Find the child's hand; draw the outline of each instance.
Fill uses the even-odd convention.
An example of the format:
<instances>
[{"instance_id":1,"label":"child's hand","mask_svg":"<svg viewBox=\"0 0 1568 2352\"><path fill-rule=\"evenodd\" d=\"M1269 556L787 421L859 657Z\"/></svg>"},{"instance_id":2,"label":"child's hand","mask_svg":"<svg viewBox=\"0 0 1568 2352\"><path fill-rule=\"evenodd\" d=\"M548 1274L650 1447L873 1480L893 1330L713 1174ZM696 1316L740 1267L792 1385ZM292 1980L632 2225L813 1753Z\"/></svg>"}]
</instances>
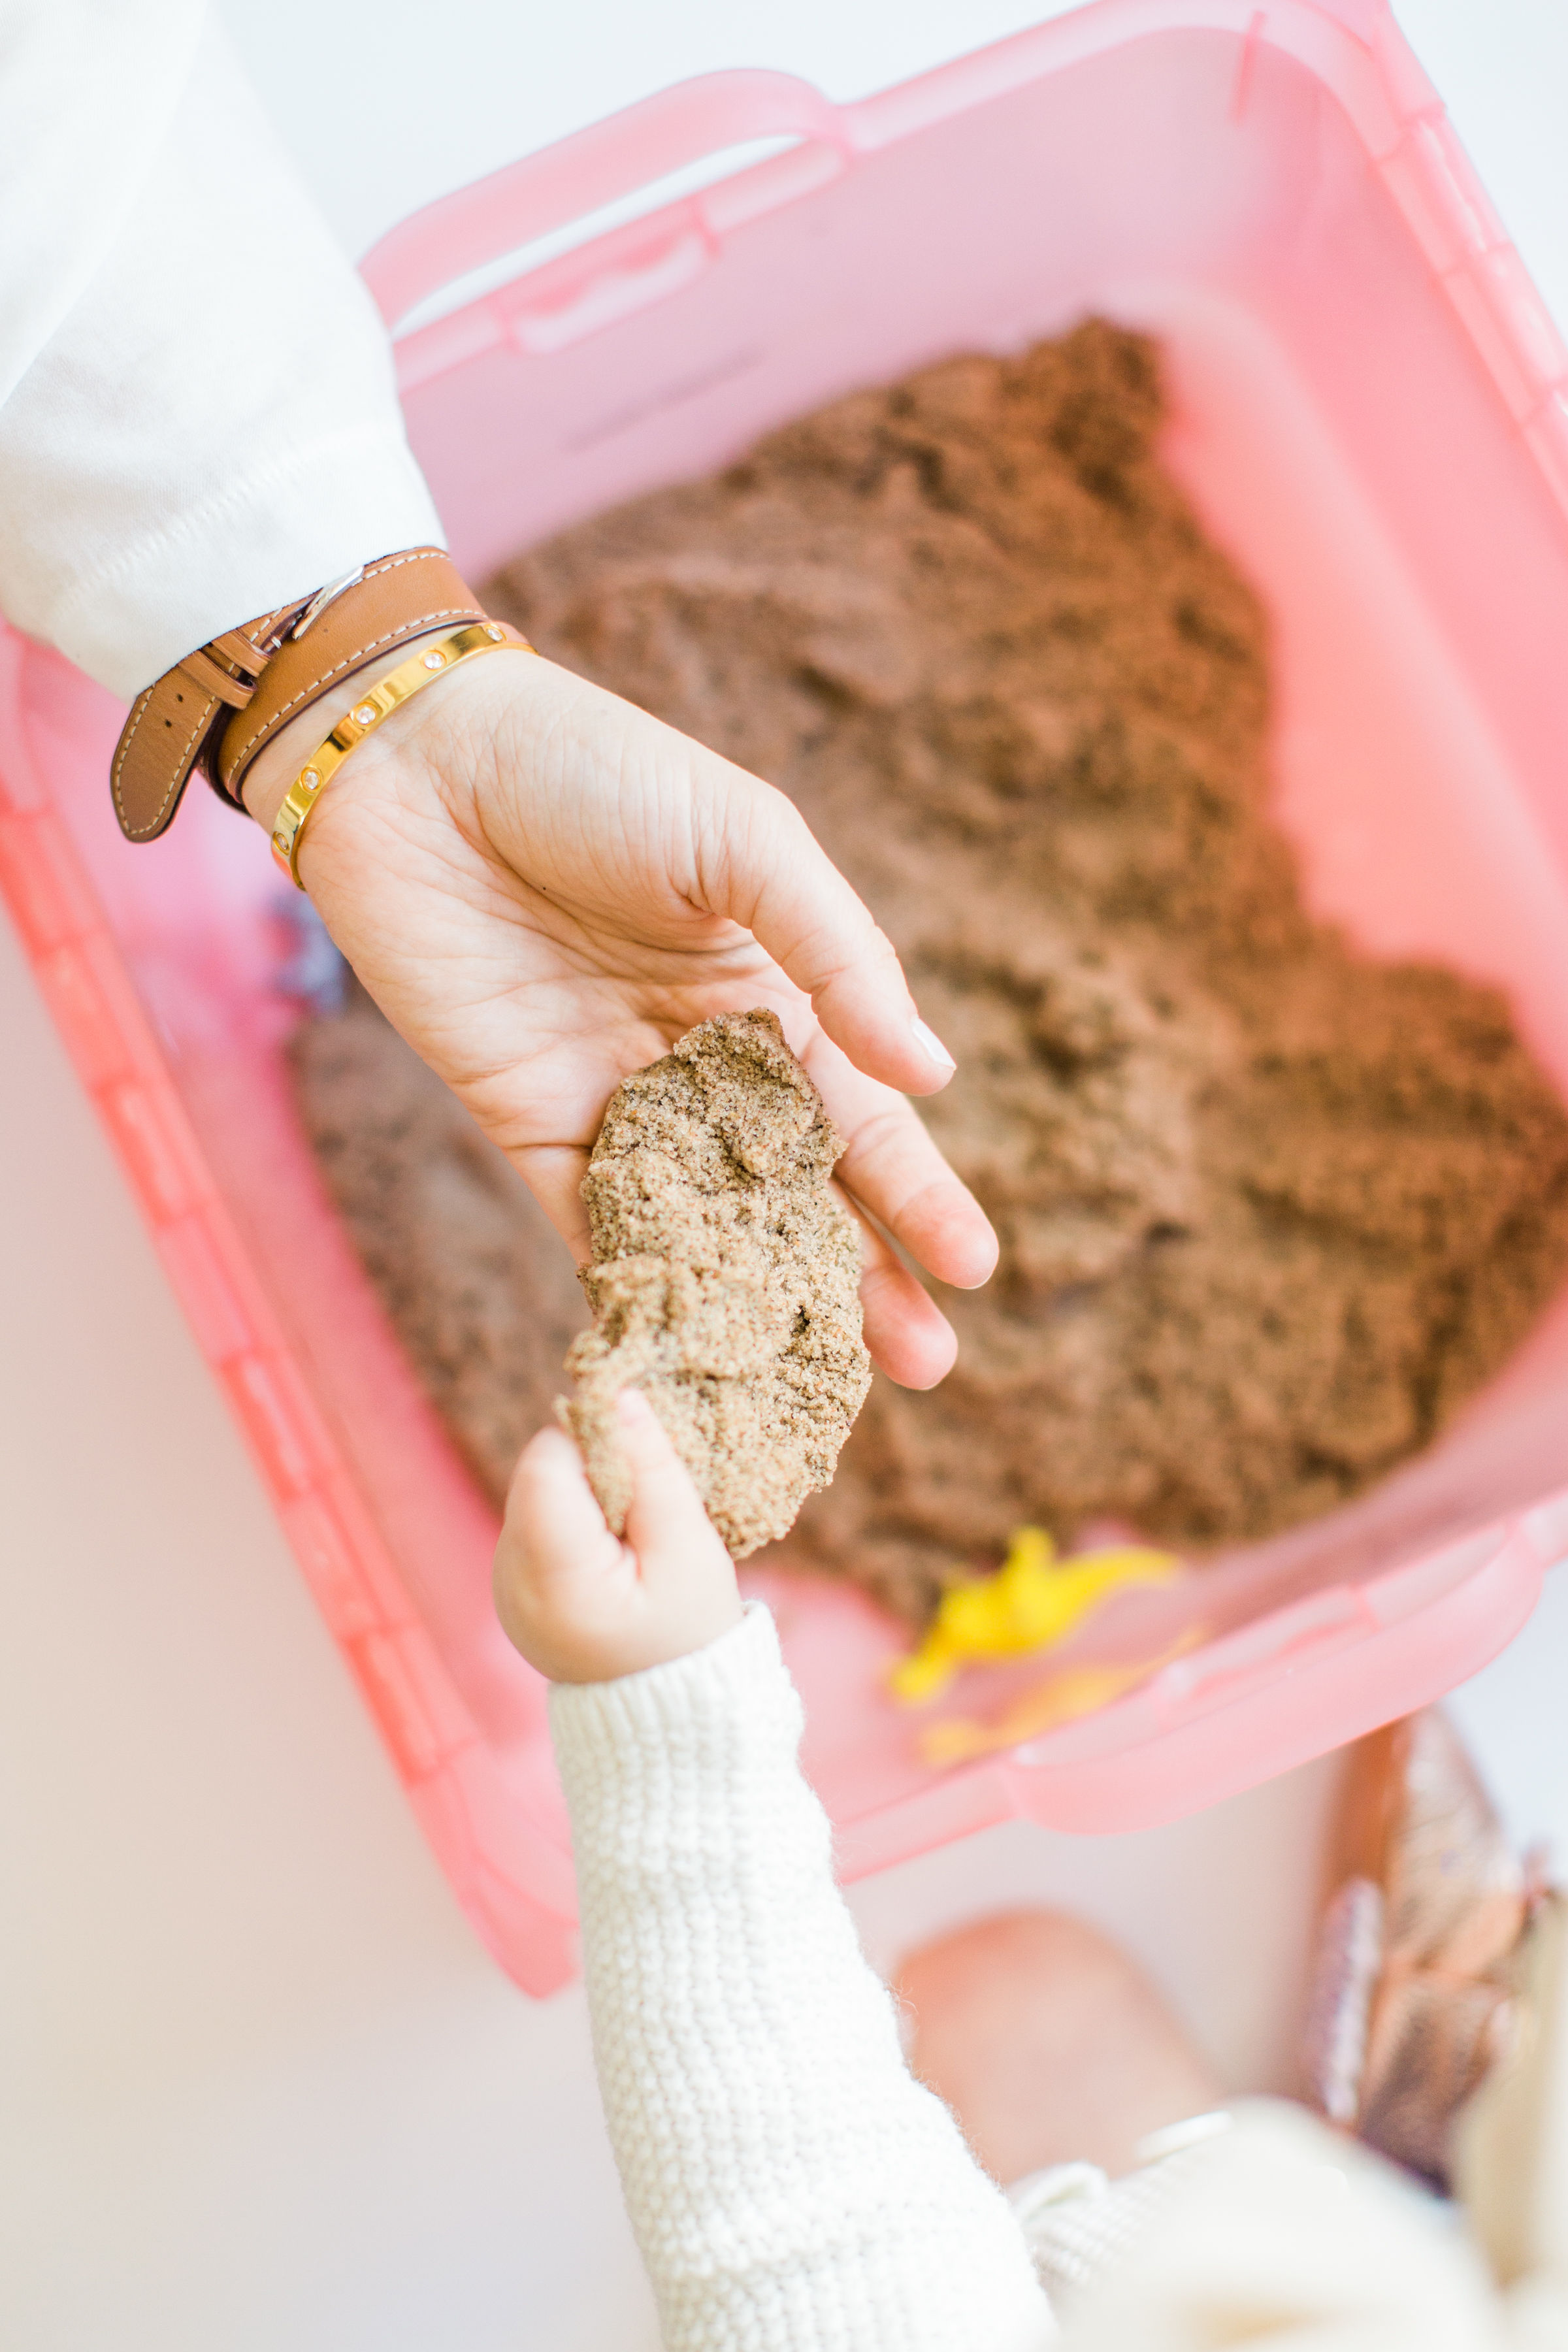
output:
<instances>
[{"instance_id":1,"label":"child's hand","mask_svg":"<svg viewBox=\"0 0 1568 2352\"><path fill-rule=\"evenodd\" d=\"M634 1483L624 1543L611 1533L588 1485L577 1448L561 1430L542 1430L522 1453L512 1483L493 1574L496 1605L504 1632L531 1664L553 1682L585 1683L609 1680L661 1664L705 1646L738 1622L742 1612L732 1562L650 1405L637 1389L626 1389L617 1401L621 1439Z\"/></svg>"}]
</instances>

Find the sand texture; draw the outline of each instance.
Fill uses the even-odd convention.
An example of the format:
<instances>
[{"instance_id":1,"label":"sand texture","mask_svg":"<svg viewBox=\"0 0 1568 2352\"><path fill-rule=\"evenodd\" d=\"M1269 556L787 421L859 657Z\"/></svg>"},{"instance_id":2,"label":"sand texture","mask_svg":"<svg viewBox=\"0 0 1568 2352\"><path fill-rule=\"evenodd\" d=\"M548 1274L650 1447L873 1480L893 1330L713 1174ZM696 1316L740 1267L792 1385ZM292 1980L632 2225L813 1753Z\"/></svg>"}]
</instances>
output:
<instances>
[{"instance_id":1,"label":"sand texture","mask_svg":"<svg viewBox=\"0 0 1568 2352\"><path fill-rule=\"evenodd\" d=\"M994 1566L1014 1526L1037 1520L1068 1541L1083 1521L1113 1517L1187 1549L1270 1533L1347 1498L1426 1444L1514 1347L1568 1267L1568 1122L1495 992L1426 965L1373 965L1305 911L1290 845L1267 818L1268 627L1253 594L1199 528L1152 449L1162 408L1157 354L1148 341L1094 322L1013 361L965 357L845 401L773 436L727 472L635 502L521 558L489 593L542 647L776 782L794 798L900 946L924 1013L959 1057L959 1077L921 1111L999 1227L1003 1261L987 1290L938 1294L962 1340L958 1368L936 1391L911 1395L878 1378L832 1487L804 1511L790 1554L856 1577L915 1620L955 1568Z\"/></svg>"},{"instance_id":2,"label":"sand texture","mask_svg":"<svg viewBox=\"0 0 1568 2352\"><path fill-rule=\"evenodd\" d=\"M306 1022L293 1035L291 1055L296 1098L328 1187L422 1384L488 1493L501 1500L523 1440L550 1419L563 1355L589 1318L570 1255L523 1181L444 1085L407 1046L357 983L350 983L342 1013Z\"/></svg>"},{"instance_id":3,"label":"sand texture","mask_svg":"<svg viewBox=\"0 0 1568 2352\"><path fill-rule=\"evenodd\" d=\"M719 1015L681 1037L668 1055L625 1081L612 1098L582 1187L592 1231L592 1258L582 1277L595 1320L567 1357L574 1388L561 1414L581 1445L594 1488L611 1525L621 1532L630 1495L616 1432L614 1399L629 1383L644 1391L680 1454L733 1557L743 1558L789 1531L807 1494L826 1486L871 1380L858 1300L859 1251L853 1222L828 1186L841 1144L813 1083L786 1045L776 1015L762 1010Z\"/></svg>"}]
</instances>

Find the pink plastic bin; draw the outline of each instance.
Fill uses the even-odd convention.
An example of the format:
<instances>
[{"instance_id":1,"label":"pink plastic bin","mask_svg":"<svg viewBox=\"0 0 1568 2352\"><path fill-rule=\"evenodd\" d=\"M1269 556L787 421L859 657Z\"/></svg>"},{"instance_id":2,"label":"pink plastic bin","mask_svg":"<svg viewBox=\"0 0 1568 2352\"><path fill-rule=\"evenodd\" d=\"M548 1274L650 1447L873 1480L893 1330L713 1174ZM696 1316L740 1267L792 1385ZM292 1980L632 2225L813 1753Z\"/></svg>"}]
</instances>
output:
<instances>
[{"instance_id":1,"label":"pink plastic bin","mask_svg":"<svg viewBox=\"0 0 1568 2352\"><path fill-rule=\"evenodd\" d=\"M1376 951L1431 953L1508 985L1530 1041L1568 1093L1568 359L1385 7L1363 0L1109 0L848 109L769 73L724 74L665 94L431 208L376 248L366 274L395 321L449 281L701 158L765 137L793 144L528 271L401 341L411 433L468 573L607 503L727 460L761 432L844 391L965 348L1013 349L1094 309L1157 331L1169 351L1175 406L1168 455L1205 517L1268 600L1278 628L1278 813L1300 844L1312 899ZM279 992L278 885L260 840L202 793L153 849L120 843L103 778L119 712L58 657L0 632L0 877L42 985L326 1617L364 1692L429 1837L481 1935L522 1986L542 1994L574 1969L574 1880L539 1685L494 1629L487 1593L493 1524L419 1396L323 1197L290 1113L279 1051L293 1013ZM866 1873L1009 1815L1097 1832L1165 1820L1262 1780L1443 1693L1510 1640L1568 1538L1568 1299L1440 1448L1351 1509L1226 1561L1180 1592L1129 1595L1079 1641L1078 1660L1180 1654L1131 1696L1007 1754L943 1774L920 1762L917 1721L879 1694L895 1633L846 1591L763 1577L809 1707L808 1766L835 1816L848 1872ZM952 1703L974 1714L998 1689L975 1677Z\"/></svg>"}]
</instances>

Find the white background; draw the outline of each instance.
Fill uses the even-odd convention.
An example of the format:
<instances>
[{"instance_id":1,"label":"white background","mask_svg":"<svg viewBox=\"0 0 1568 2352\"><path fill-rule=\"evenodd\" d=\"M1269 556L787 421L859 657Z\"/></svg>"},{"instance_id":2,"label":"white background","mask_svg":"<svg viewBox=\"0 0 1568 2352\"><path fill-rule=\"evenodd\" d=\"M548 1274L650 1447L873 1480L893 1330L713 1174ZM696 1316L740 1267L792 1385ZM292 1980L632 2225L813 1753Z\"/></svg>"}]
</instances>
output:
<instances>
[{"instance_id":1,"label":"white background","mask_svg":"<svg viewBox=\"0 0 1568 2352\"><path fill-rule=\"evenodd\" d=\"M654 2334L595 2114L581 1997L527 2003L479 1951L427 1854L166 1287L8 932L0 920L0 1230L6 1237L0 1373L0 2346L20 2352L648 2352ZM679 77L738 63L782 66L849 99L1057 11L988 0L470 1L458 12L417 0L227 0L224 11L323 206L353 252L426 199ZM1169 1832L1107 1843L1002 1832L865 1888L857 1902L874 1955L984 1903L1051 1895L1089 1908L1142 1949L1237 2084L1282 2080L1309 1890L1303 1864L1329 1784L1319 1766ZM1554 0L1408 0L1400 12L1543 291L1568 320L1568 13ZM1568 1661L1568 1588L1559 1582L1525 1636L1459 1702L1521 1832L1568 1829L1568 1774L1559 1698Z\"/></svg>"}]
</instances>

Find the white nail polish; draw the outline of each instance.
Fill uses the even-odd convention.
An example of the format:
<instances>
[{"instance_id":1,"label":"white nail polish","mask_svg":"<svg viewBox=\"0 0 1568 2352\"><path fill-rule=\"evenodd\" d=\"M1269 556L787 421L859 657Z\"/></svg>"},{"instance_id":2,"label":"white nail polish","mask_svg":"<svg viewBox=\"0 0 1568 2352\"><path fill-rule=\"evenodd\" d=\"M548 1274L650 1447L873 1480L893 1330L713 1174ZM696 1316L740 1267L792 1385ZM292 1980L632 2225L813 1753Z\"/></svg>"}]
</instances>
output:
<instances>
[{"instance_id":1,"label":"white nail polish","mask_svg":"<svg viewBox=\"0 0 1568 2352\"><path fill-rule=\"evenodd\" d=\"M917 1015L912 1019L911 1027L917 1039L931 1058L942 1067L951 1071L957 1067L954 1059L931 1028Z\"/></svg>"}]
</instances>

